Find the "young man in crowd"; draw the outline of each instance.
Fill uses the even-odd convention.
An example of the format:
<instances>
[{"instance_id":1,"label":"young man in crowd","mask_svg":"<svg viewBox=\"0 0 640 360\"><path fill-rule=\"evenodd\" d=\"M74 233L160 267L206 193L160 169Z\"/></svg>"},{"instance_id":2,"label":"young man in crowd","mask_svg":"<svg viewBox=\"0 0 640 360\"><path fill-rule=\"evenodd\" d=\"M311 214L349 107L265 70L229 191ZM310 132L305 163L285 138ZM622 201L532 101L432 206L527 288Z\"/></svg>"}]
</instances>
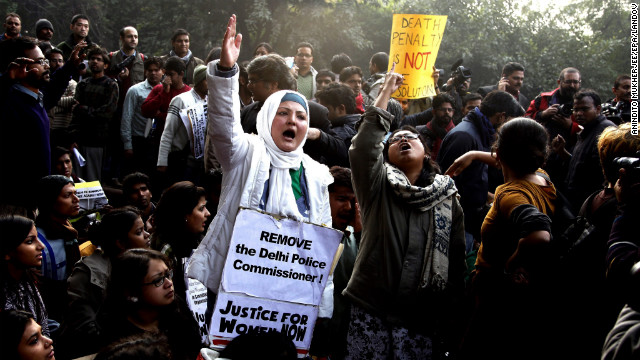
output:
<instances>
[{"instance_id":1,"label":"young man in crowd","mask_svg":"<svg viewBox=\"0 0 640 360\"><path fill-rule=\"evenodd\" d=\"M316 78L317 72L311 65L313 62L313 46L307 42L302 42L297 45L296 57L295 55L294 59L297 70L297 90L308 99L313 98L316 91Z\"/></svg>"},{"instance_id":2,"label":"young man in crowd","mask_svg":"<svg viewBox=\"0 0 640 360\"><path fill-rule=\"evenodd\" d=\"M520 92L524 79L524 73L525 69L523 65L515 62L510 62L503 66L501 74L501 78L497 85L492 85L481 87L476 91L483 97L493 90L497 90L506 91L516 98L522 107L525 108L529 106L529 100Z\"/></svg>"},{"instance_id":3,"label":"young man in crowd","mask_svg":"<svg viewBox=\"0 0 640 360\"><path fill-rule=\"evenodd\" d=\"M21 35L21 19L19 15L15 13L8 13L5 18L5 22L3 23L4 33L0 37L0 41L2 41L22 36Z\"/></svg>"},{"instance_id":4,"label":"young man in crowd","mask_svg":"<svg viewBox=\"0 0 640 360\"><path fill-rule=\"evenodd\" d=\"M126 94L123 105L123 110L120 128L120 136L123 143L124 151L124 158L123 175L139 170L149 174L155 165L155 160L151 159L150 143L148 137L150 130L150 123L154 118L145 117L142 113L141 106L151 92L154 87L159 84L164 73L163 68L163 63L160 57L151 57L146 59L144 63L145 81L134 85L130 87Z\"/></svg>"},{"instance_id":5,"label":"young man in crowd","mask_svg":"<svg viewBox=\"0 0 640 360\"><path fill-rule=\"evenodd\" d=\"M169 57L176 56L184 62L185 68L183 76L183 83L193 87L194 84L193 73L197 65L204 65L204 61L194 56L190 49L190 33L184 29L176 29L171 38L172 50L166 55L162 57L163 61L166 61Z\"/></svg>"},{"instance_id":6,"label":"young man in crowd","mask_svg":"<svg viewBox=\"0 0 640 360\"><path fill-rule=\"evenodd\" d=\"M155 210L156 206L152 201L152 196L150 183L150 179L145 173L135 172L126 176L123 180L122 189L125 201L128 205L136 207L141 213L142 220L146 224L148 219L149 219Z\"/></svg>"},{"instance_id":7,"label":"young man in crowd","mask_svg":"<svg viewBox=\"0 0 640 360\"><path fill-rule=\"evenodd\" d=\"M102 173L106 147L108 139L109 124L116 110L118 101L118 87L116 82L105 74L106 69L110 66L110 61L106 51L96 45L87 52L91 77L84 79L77 85L75 97L77 103L73 109L73 116L70 127L72 136L79 146L80 152L86 160L85 166L77 169L78 175L88 181L102 180Z\"/></svg>"},{"instance_id":8,"label":"young man in crowd","mask_svg":"<svg viewBox=\"0 0 640 360\"><path fill-rule=\"evenodd\" d=\"M70 27L71 33L68 38L64 41L58 44L57 47L62 50L64 59L67 60L76 45L82 41L86 42L88 47L91 47L93 43L89 37L89 20L87 16L83 14L77 14L72 17Z\"/></svg>"}]
</instances>

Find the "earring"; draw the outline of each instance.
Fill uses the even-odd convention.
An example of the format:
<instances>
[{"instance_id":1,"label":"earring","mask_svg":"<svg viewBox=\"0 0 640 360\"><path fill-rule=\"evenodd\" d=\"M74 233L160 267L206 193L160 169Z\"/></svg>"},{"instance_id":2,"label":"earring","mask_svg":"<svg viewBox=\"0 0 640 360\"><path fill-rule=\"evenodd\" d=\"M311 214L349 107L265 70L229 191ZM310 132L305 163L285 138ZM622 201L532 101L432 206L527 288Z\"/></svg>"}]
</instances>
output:
<instances>
[{"instance_id":1,"label":"earring","mask_svg":"<svg viewBox=\"0 0 640 360\"><path fill-rule=\"evenodd\" d=\"M127 300L133 303L137 303L138 302L138 298L136 297L128 297Z\"/></svg>"}]
</instances>

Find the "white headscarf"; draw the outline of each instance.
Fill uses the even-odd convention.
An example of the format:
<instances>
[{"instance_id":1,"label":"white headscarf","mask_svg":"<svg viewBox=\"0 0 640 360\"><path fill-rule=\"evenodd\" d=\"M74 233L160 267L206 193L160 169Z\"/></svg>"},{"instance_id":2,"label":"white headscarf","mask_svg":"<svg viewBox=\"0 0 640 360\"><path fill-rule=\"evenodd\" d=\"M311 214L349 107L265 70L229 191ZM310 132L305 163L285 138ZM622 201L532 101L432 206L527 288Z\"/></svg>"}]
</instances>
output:
<instances>
[{"instance_id":1,"label":"white headscarf","mask_svg":"<svg viewBox=\"0 0 640 360\"><path fill-rule=\"evenodd\" d=\"M291 177L289 171L291 169L298 170L301 165L302 158L304 154L302 148L306 141L308 130L308 126L303 140L299 146L294 150L290 152L283 151L277 147L271 135L272 124L275 116L284 96L289 93L297 95L303 100L308 114L308 104L304 95L298 93L290 90L281 90L268 97L258 114L256 124L259 137L263 140L271 163L271 169L269 183L269 194L265 207L265 211L270 213L284 215L302 221L304 218L298 210L294 195L292 189ZM309 123L309 115L307 117Z\"/></svg>"}]
</instances>

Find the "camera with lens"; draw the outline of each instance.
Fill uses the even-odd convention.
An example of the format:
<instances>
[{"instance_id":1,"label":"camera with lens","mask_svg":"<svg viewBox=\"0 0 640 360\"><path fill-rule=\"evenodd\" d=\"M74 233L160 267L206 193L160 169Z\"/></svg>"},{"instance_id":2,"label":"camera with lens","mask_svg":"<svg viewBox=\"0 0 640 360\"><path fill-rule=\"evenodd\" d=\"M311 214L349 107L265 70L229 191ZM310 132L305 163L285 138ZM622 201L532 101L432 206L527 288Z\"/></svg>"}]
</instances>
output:
<instances>
[{"instance_id":1,"label":"camera with lens","mask_svg":"<svg viewBox=\"0 0 640 360\"><path fill-rule=\"evenodd\" d=\"M130 56L126 56L124 60L113 67L113 73L117 74L123 71L125 67L129 66L133 61L134 61L135 57L134 55L128 55Z\"/></svg>"},{"instance_id":2,"label":"camera with lens","mask_svg":"<svg viewBox=\"0 0 640 360\"><path fill-rule=\"evenodd\" d=\"M452 74L451 72L451 77L453 80L453 84L449 86L445 84L443 87L443 91L448 91L454 89L460 93L464 84L471 76L471 69L468 68L462 65L464 59L460 59L454 63L454 64L451 68Z\"/></svg>"},{"instance_id":3,"label":"camera with lens","mask_svg":"<svg viewBox=\"0 0 640 360\"><path fill-rule=\"evenodd\" d=\"M609 120L615 123L615 124L619 124L623 122L623 108L624 102L619 100L618 102L606 103L602 104L602 108L601 113Z\"/></svg>"},{"instance_id":4,"label":"camera with lens","mask_svg":"<svg viewBox=\"0 0 640 360\"><path fill-rule=\"evenodd\" d=\"M640 183L640 151L632 157L616 157L613 162L613 166L619 169L626 169L626 175L629 179L631 184Z\"/></svg>"},{"instance_id":5,"label":"camera with lens","mask_svg":"<svg viewBox=\"0 0 640 360\"><path fill-rule=\"evenodd\" d=\"M560 104L558 108L557 115L559 115L563 117L569 117L572 115L573 109L572 111L573 106L573 102L569 103L563 104Z\"/></svg>"}]
</instances>

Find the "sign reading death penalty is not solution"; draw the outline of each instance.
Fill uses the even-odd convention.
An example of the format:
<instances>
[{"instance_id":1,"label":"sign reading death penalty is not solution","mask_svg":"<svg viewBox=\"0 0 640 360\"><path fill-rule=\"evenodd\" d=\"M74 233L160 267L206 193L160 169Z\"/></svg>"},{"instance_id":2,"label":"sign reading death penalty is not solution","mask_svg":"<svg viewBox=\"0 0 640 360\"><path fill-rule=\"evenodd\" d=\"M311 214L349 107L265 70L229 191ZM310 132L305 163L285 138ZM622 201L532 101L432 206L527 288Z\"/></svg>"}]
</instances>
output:
<instances>
[{"instance_id":1,"label":"sign reading death penalty is not solution","mask_svg":"<svg viewBox=\"0 0 640 360\"><path fill-rule=\"evenodd\" d=\"M433 15L401 14L394 14L389 53L390 57L389 68L390 71L392 63L396 63L395 72L403 74L405 78L404 84L392 96L399 98L416 99L436 95L432 76L433 70L445 29L447 16Z\"/></svg>"},{"instance_id":2,"label":"sign reading death penalty is not solution","mask_svg":"<svg viewBox=\"0 0 640 360\"><path fill-rule=\"evenodd\" d=\"M227 341L248 331L279 331L290 337L299 349L308 349L311 339L323 291L326 285L342 235L338 230L287 219L279 220L269 215L254 210L242 209L237 216L210 327L212 343L214 347L224 346Z\"/></svg>"}]
</instances>

